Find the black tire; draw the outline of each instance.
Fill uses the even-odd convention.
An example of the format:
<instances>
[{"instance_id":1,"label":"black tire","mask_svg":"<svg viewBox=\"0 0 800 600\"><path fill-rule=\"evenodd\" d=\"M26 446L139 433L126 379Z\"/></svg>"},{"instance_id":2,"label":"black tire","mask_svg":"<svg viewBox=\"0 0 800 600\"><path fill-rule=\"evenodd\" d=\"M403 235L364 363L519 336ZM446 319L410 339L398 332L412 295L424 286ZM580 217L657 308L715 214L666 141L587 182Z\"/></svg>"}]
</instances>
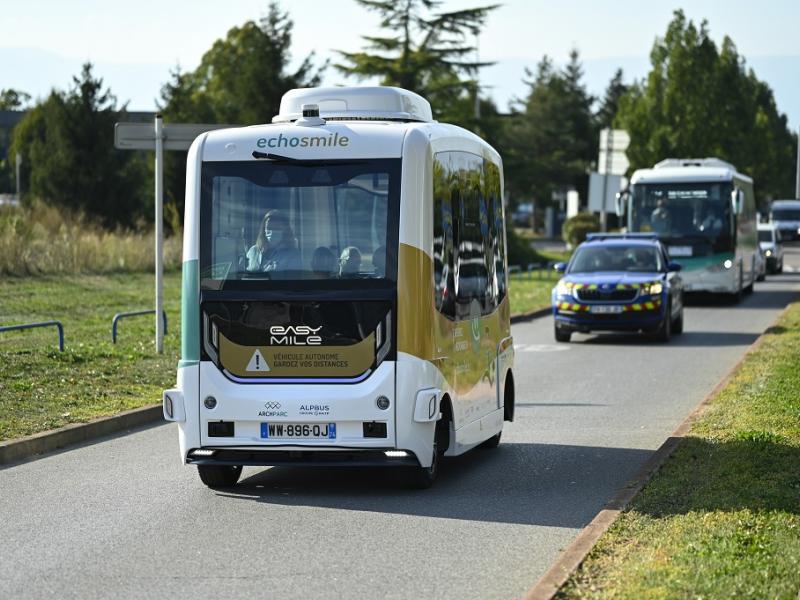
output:
<instances>
[{"instance_id":1,"label":"black tire","mask_svg":"<svg viewBox=\"0 0 800 600\"><path fill-rule=\"evenodd\" d=\"M212 489L233 487L238 481L243 469L241 465L232 466L226 465L198 465L198 473L202 482L207 486Z\"/></svg>"},{"instance_id":2,"label":"black tire","mask_svg":"<svg viewBox=\"0 0 800 600\"><path fill-rule=\"evenodd\" d=\"M783 264L782 262L780 266L778 269L777 268L775 272L779 274L783 273Z\"/></svg>"},{"instance_id":3,"label":"black tire","mask_svg":"<svg viewBox=\"0 0 800 600\"><path fill-rule=\"evenodd\" d=\"M671 326L672 322L671 311L671 304L668 304L666 308L666 313L661 325L655 334L656 340L663 343L669 342L671 335Z\"/></svg>"},{"instance_id":4,"label":"black tire","mask_svg":"<svg viewBox=\"0 0 800 600\"><path fill-rule=\"evenodd\" d=\"M733 304L737 304L741 302L743 298L744 294L743 285L743 273L740 268L739 275L739 281L738 290L730 295Z\"/></svg>"},{"instance_id":5,"label":"black tire","mask_svg":"<svg viewBox=\"0 0 800 600\"><path fill-rule=\"evenodd\" d=\"M683 333L684 323L684 312L682 307L680 313L680 314L673 322L671 326L673 335L679 335Z\"/></svg>"},{"instance_id":6,"label":"black tire","mask_svg":"<svg viewBox=\"0 0 800 600\"><path fill-rule=\"evenodd\" d=\"M494 449L498 447L501 441L502 431L497 434L493 436L481 443L478 447L482 449Z\"/></svg>"},{"instance_id":7,"label":"black tire","mask_svg":"<svg viewBox=\"0 0 800 600\"><path fill-rule=\"evenodd\" d=\"M560 330L556 325L554 329L555 340L558 342L569 343L571 338L571 333L569 330L561 329Z\"/></svg>"},{"instance_id":8,"label":"black tire","mask_svg":"<svg viewBox=\"0 0 800 600\"><path fill-rule=\"evenodd\" d=\"M427 489L431 487L435 480L438 474L440 459L437 442L434 441L432 462L430 467L421 467L423 466L412 467L409 480L410 486L415 489Z\"/></svg>"}]
</instances>

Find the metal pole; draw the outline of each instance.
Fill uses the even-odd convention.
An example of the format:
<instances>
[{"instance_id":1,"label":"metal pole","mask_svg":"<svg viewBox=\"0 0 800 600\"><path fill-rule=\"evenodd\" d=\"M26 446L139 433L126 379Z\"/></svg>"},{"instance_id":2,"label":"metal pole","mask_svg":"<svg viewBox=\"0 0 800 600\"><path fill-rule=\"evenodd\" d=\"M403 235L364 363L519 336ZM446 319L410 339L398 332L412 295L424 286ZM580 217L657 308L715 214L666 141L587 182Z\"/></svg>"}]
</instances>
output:
<instances>
[{"instance_id":1,"label":"metal pole","mask_svg":"<svg viewBox=\"0 0 800 600\"><path fill-rule=\"evenodd\" d=\"M611 153L613 137L613 129L606 129L606 161L603 180L603 186L600 221L601 231L605 233L607 230L607 216L606 205L608 189L608 180L609 172L611 169Z\"/></svg>"},{"instance_id":2,"label":"metal pole","mask_svg":"<svg viewBox=\"0 0 800 600\"><path fill-rule=\"evenodd\" d=\"M796 179L795 198L800 200L800 129L798 129L798 139L797 156Z\"/></svg>"},{"instance_id":3,"label":"metal pole","mask_svg":"<svg viewBox=\"0 0 800 600\"><path fill-rule=\"evenodd\" d=\"M156 114L155 119L155 323L156 327L155 344L157 353L163 353L164 326L162 318L163 308L163 135L162 131L163 121L161 114Z\"/></svg>"},{"instance_id":4,"label":"metal pole","mask_svg":"<svg viewBox=\"0 0 800 600\"><path fill-rule=\"evenodd\" d=\"M22 192L21 183L21 175L22 155L18 152L16 155L16 169L15 173L16 181L16 193L17 201L21 203L21 190Z\"/></svg>"}]
</instances>

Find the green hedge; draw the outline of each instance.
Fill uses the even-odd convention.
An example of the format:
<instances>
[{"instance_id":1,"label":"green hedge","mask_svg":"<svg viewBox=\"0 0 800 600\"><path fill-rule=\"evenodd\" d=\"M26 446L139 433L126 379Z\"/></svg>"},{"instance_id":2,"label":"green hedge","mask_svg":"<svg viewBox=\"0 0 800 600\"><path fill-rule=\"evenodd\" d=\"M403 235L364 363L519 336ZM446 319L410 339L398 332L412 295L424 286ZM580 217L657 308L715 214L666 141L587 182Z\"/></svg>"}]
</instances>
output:
<instances>
[{"instance_id":1,"label":"green hedge","mask_svg":"<svg viewBox=\"0 0 800 600\"><path fill-rule=\"evenodd\" d=\"M579 213L565 222L562 231L562 236L565 242L574 248L585 240L588 233L596 232L600 230L600 224L598 216L593 213Z\"/></svg>"}]
</instances>

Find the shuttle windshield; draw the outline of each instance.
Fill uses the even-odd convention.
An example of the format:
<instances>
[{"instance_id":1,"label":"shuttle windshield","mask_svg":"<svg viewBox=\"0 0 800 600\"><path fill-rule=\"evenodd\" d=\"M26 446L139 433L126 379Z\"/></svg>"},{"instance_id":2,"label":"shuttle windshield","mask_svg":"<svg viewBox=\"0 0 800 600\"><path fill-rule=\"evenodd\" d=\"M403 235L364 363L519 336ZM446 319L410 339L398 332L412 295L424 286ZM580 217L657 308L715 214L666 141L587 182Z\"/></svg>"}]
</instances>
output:
<instances>
[{"instance_id":1,"label":"shuttle windshield","mask_svg":"<svg viewBox=\"0 0 800 600\"><path fill-rule=\"evenodd\" d=\"M396 280L397 228L399 193L399 159L325 162L208 162L203 165L202 182L200 257L202 286L208 289L221 289L229 282L295 280L340 282L356 280Z\"/></svg>"}]
</instances>

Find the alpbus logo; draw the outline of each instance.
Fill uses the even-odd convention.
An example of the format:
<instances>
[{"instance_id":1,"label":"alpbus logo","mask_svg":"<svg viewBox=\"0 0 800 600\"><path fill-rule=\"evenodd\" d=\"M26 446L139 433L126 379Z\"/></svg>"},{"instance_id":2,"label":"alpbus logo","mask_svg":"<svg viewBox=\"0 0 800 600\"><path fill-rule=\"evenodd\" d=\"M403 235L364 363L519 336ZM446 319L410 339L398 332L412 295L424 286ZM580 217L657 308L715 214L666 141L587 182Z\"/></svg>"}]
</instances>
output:
<instances>
[{"instance_id":1,"label":"alpbus logo","mask_svg":"<svg viewBox=\"0 0 800 600\"><path fill-rule=\"evenodd\" d=\"M260 148L274 148L299 147L303 148L310 147L348 147L350 141L348 136L341 136L337 132L324 136L315 136L285 137L281 132L277 137L263 138L259 138L255 144Z\"/></svg>"},{"instance_id":2,"label":"alpbus logo","mask_svg":"<svg viewBox=\"0 0 800 600\"><path fill-rule=\"evenodd\" d=\"M295 346L314 345L321 345L323 339L316 334L322 327L315 328L303 325L297 326L282 326L279 325L270 327L270 344L279 345L291 345Z\"/></svg>"}]
</instances>

